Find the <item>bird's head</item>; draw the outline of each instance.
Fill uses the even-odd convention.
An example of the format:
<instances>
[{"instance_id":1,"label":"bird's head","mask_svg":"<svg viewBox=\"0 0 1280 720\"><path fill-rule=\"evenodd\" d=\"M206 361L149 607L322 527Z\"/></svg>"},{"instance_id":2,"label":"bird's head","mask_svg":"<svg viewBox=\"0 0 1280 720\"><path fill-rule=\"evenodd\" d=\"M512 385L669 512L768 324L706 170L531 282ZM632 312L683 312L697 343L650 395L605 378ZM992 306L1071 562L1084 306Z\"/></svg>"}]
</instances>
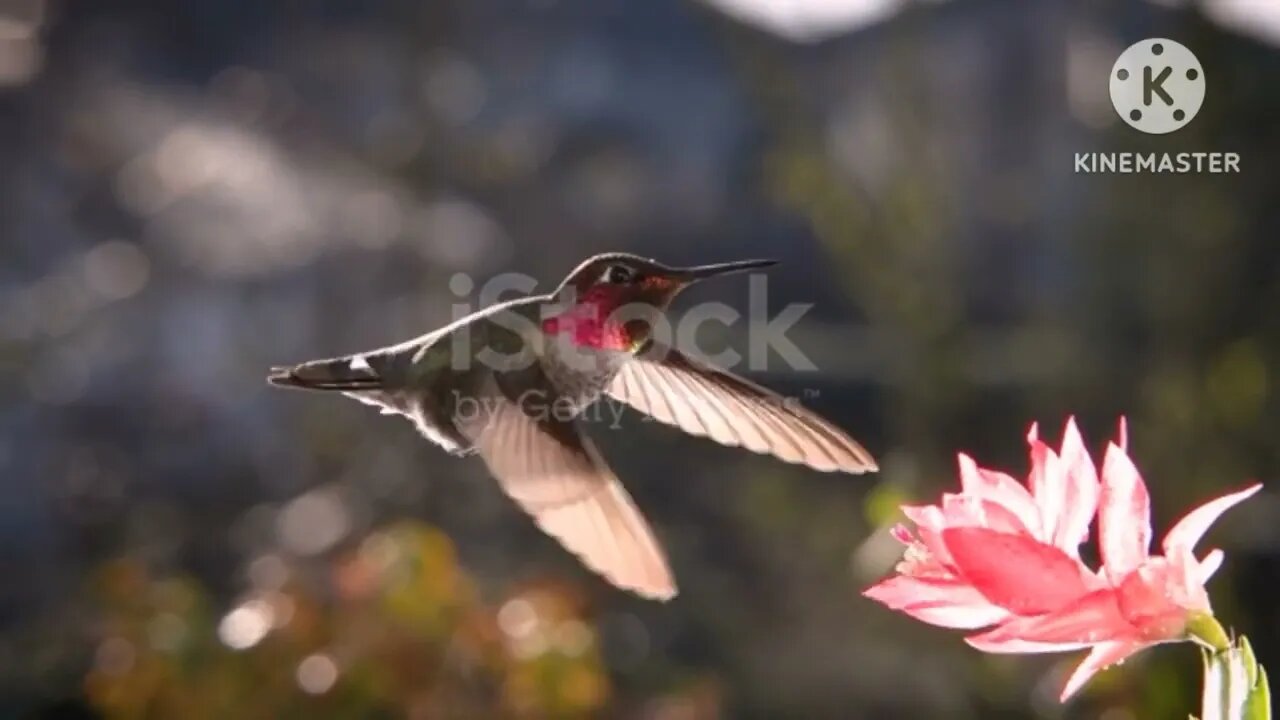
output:
<instances>
[{"instance_id":1,"label":"bird's head","mask_svg":"<svg viewBox=\"0 0 1280 720\"><path fill-rule=\"evenodd\" d=\"M679 292L697 282L711 277L761 268L776 264L775 260L747 260L688 267L673 267L628 253L608 253L589 258L571 272L556 290L553 297L579 319L576 326L583 327L583 320L594 319L601 324L604 337L601 343L636 347L646 338L657 313L664 311ZM611 334L622 338L616 344L608 340ZM553 328L565 327L565 323L553 324Z\"/></svg>"},{"instance_id":2,"label":"bird's head","mask_svg":"<svg viewBox=\"0 0 1280 720\"><path fill-rule=\"evenodd\" d=\"M608 295L629 302L642 303L665 308L680 291L699 281L721 275L752 270L773 265L776 261L767 259L738 261L716 264L687 267L671 267L655 261L626 253L606 253L589 258L572 271L556 290L557 298L579 301L588 296Z\"/></svg>"}]
</instances>

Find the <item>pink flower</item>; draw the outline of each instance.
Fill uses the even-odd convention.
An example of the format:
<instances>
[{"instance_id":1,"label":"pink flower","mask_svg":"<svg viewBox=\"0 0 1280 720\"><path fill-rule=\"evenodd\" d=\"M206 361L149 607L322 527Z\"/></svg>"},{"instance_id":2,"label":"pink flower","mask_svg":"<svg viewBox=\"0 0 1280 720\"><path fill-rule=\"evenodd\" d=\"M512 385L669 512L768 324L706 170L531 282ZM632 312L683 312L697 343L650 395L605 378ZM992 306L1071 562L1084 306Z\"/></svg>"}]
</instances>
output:
<instances>
[{"instance_id":1,"label":"pink flower","mask_svg":"<svg viewBox=\"0 0 1280 720\"><path fill-rule=\"evenodd\" d=\"M960 455L962 493L944 496L941 505L902 508L916 527L915 535L899 524L892 533L908 547L895 575L866 590L864 595L922 621L939 626L966 629L991 628L966 639L972 646L987 652L1010 653L1054 652L1090 648L1090 653L1069 679L1061 698L1067 698L1095 673L1150 645L1188 638L1188 624L1198 613L1212 614L1204 584L1222 562L1222 551L1214 550L1197 560L1192 549L1219 515L1260 490L1260 484L1212 501L1189 513L1170 530L1162 544L1163 555L1150 555L1150 505L1146 485L1127 454L1123 421L1118 444L1108 446L1100 480L1073 420L1068 420L1059 454L1040 441L1034 425L1028 436L1032 466L1026 487L1005 474L980 468L966 455ZM1094 573L1078 557L1096 512L1102 568Z\"/></svg>"},{"instance_id":2,"label":"pink flower","mask_svg":"<svg viewBox=\"0 0 1280 720\"><path fill-rule=\"evenodd\" d=\"M932 625L968 629L985 627L1021 616L1036 616L1062 607L1083 594L1106 584L1079 561L1079 545L1086 539L1100 491L1098 479L1074 422L1068 422L1060 456L1039 440L1034 425L1029 435L1032 469L1027 487L1004 473L981 468L968 456L960 454L961 493L944 495L940 505L901 508L916 527L915 536L901 524L892 531L908 547L896 575L867 590L865 595ZM1053 578L1052 582L1027 582L1030 577Z\"/></svg>"}]
</instances>

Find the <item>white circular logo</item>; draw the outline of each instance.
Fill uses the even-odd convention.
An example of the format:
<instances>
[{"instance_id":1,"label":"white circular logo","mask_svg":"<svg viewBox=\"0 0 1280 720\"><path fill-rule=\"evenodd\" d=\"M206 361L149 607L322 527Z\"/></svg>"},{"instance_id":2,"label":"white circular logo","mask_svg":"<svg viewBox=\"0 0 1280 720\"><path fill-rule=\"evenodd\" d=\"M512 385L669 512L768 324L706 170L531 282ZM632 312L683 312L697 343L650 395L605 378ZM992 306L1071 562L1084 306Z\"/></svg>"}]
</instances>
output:
<instances>
[{"instance_id":1,"label":"white circular logo","mask_svg":"<svg viewBox=\"0 0 1280 720\"><path fill-rule=\"evenodd\" d=\"M1149 134L1165 134L1179 129L1191 121L1202 105L1206 87L1203 69L1194 54L1181 43L1161 38L1152 38L1132 44L1117 59L1110 76L1110 96L1116 110L1125 122L1136 129Z\"/></svg>"}]
</instances>

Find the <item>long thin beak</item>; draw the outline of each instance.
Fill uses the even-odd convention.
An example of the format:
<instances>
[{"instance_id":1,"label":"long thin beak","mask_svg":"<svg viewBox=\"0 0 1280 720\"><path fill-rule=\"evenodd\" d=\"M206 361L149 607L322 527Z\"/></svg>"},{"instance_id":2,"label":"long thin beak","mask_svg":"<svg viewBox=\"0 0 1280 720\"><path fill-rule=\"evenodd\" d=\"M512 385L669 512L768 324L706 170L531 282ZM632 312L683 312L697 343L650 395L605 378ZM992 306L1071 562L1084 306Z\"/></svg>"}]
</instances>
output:
<instances>
[{"instance_id":1,"label":"long thin beak","mask_svg":"<svg viewBox=\"0 0 1280 720\"><path fill-rule=\"evenodd\" d=\"M778 261L771 259L753 259L706 265L677 269L673 273L676 278L685 282L693 282L716 276L753 270L774 265Z\"/></svg>"}]
</instances>

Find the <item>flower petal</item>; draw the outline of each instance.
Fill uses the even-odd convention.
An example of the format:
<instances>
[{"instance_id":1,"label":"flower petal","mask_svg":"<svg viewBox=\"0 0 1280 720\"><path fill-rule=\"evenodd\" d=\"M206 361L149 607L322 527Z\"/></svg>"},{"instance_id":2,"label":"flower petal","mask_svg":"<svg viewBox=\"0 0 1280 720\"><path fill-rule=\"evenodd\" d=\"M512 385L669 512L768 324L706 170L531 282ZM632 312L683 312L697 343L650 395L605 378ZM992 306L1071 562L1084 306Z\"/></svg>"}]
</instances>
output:
<instances>
[{"instance_id":1,"label":"flower petal","mask_svg":"<svg viewBox=\"0 0 1280 720\"><path fill-rule=\"evenodd\" d=\"M903 514L920 529L940 532L945 525L943 521L940 507L933 505L916 506L912 505L904 505L899 508Z\"/></svg>"},{"instance_id":2,"label":"flower petal","mask_svg":"<svg viewBox=\"0 0 1280 720\"><path fill-rule=\"evenodd\" d=\"M1003 504L977 496L964 494L960 495L948 494L943 497L943 511L948 527L983 527L1005 533L1030 536L1029 530L1020 517Z\"/></svg>"},{"instance_id":3,"label":"flower petal","mask_svg":"<svg viewBox=\"0 0 1280 720\"><path fill-rule=\"evenodd\" d=\"M1126 577L1116 588L1116 601L1122 615L1143 640L1151 643L1179 639L1185 635L1189 613L1193 610L1208 610L1208 599L1202 587L1195 584L1189 565L1195 561L1191 557L1182 562L1172 562L1168 559L1157 556Z\"/></svg>"},{"instance_id":4,"label":"flower petal","mask_svg":"<svg viewBox=\"0 0 1280 720\"><path fill-rule=\"evenodd\" d=\"M1086 594L1055 612L1031 617L1014 618L987 632L970 638L972 644L979 643L984 645L1001 644L1015 639L1030 643L1065 646L1093 644L1112 641L1134 641L1138 639L1136 632L1121 614L1115 592L1108 588Z\"/></svg>"},{"instance_id":5,"label":"flower petal","mask_svg":"<svg viewBox=\"0 0 1280 720\"><path fill-rule=\"evenodd\" d=\"M939 564L949 567L952 563L950 555L941 539L941 531L947 526L942 509L937 506L904 506L900 508L903 514L916 525L917 535L921 543Z\"/></svg>"},{"instance_id":6,"label":"flower petal","mask_svg":"<svg viewBox=\"0 0 1280 720\"><path fill-rule=\"evenodd\" d=\"M1211 613L1211 608L1206 588L1199 579L1200 565L1191 550L1184 548L1176 548L1166 557L1170 566L1173 587L1166 589L1166 593L1172 595L1174 602L1184 609Z\"/></svg>"},{"instance_id":7,"label":"flower petal","mask_svg":"<svg viewBox=\"0 0 1280 720\"><path fill-rule=\"evenodd\" d=\"M1078 560L1070 558L1059 548L1039 542L1027 536L999 532L984 528L947 528L941 535L958 572L990 601L1018 615L1033 615L1057 610L1089 591L1084 575L1087 571Z\"/></svg>"},{"instance_id":8,"label":"flower petal","mask_svg":"<svg viewBox=\"0 0 1280 720\"><path fill-rule=\"evenodd\" d=\"M864 596L932 625L960 629L972 629L989 626L1007 619L1008 613L990 602L969 585L956 581L952 581L895 576L886 579L864 591Z\"/></svg>"},{"instance_id":9,"label":"flower petal","mask_svg":"<svg viewBox=\"0 0 1280 720\"><path fill-rule=\"evenodd\" d=\"M966 454L960 453L958 459L963 493L1000 505L1015 515L1023 528L1034 534L1038 532L1040 525L1040 513L1026 487L1007 474L979 467L973 459Z\"/></svg>"},{"instance_id":10,"label":"flower petal","mask_svg":"<svg viewBox=\"0 0 1280 720\"><path fill-rule=\"evenodd\" d=\"M970 636L965 639L966 643L980 651L995 654L1035 654L1073 651L1091 646L1091 643L1051 643L1030 641L1015 637L1001 638L988 632Z\"/></svg>"},{"instance_id":11,"label":"flower petal","mask_svg":"<svg viewBox=\"0 0 1280 720\"><path fill-rule=\"evenodd\" d=\"M1224 554L1222 550L1218 549L1213 549L1207 553L1203 559L1199 561L1195 572L1195 576L1198 582L1202 585L1206 584L1222 565L1224 558Z\"/></svg>"},{"instance_id":12,"label":"flower petal","mask_svg":"<svg viewBox=\"0 0 1280 720\"><path fill-rule=\"evenodd\" d=\"M1008 618L1008 612L989 603L981 605L921 605L902 608L901 612L927 624L951 629L970 630L990 626Z\"/></svg>"},{"instance_id":13,"label":"flower petal","mask_svg":"<svg viewBox=\"0 0 1280 720\"><path fill-rule=\"evenodd\" d=\"M980 507L980 498L962 493L943 493L941 505L944 528L949 527L981 527L985 525L985 519Z\"/></svg>"},{"instance_id":14,"label":"flower petal","mask_svg":"<svg viewBox=\"0 0 1280 720\"><path fill-rule=\"evenodd\" d=\"M1098 510L1099 528L1099 546L1106 574L1113 584L1118 584L1127 574L1140 566L1147 557L1151 534L1149 495L1143 479L1125 451L1112 443L1107 450L1103 466L1101 493Z\"/></svg>"},{"instance_id":15,"label":"flower petal","mask_svg":"<svg viewBox=\"0 0 1280 720\"><path fill-rule=\"evenodd\" d=\"M1169 554L1175 548L1193 549L1214 522L1226 511L1257 493L1262 487L1261 482L1239 491L1225 495L1205 503L1188 513L1171 528L1163 540L1162 547L1165 553Z\"/></svg>"},{"instance_id":16,"label":"flower petal","mask_svg":"<svg viewBox=\"0 0 1280 720\"><path fill-rule=\"evenodd\" d=\"M1142 649L1143 646L1124 642L1114 642L1098 644L1076 668L1068 680L1060 696L1060 701L1064 702L1077 691L1094 675L1107 667L1122 661L1132 654Z\"/></svg>"},{"instance_id":17,"label":"flower petal","mask_svg":"<svg viewBox=\"0 0 1280 720\"><path fill-rule=\"evenodd\" d=\"M1062 490L1062 503L1059 509L1059 516L1054 524L1054 534L1049 540L1072 556L1078 556L1079 547L1087 538L1091 522L1096 510L1100 490L1096 469L1085 447L1074 418L1067 421L1061 448L1060 461L1064 471L1064 480Z\"/></svg>"},{"instance_id":18,"label":"flower petal","mask_svg":"<svg viewBox=\"0 0 1280 720\"><path fill-rule=\"evenodd\" d=\"M904 576L891 576L863 591L863 596L881 603L894 610L898 610L918 603L937 603L950 601L954 591L969 587L958 581L942 581L931 579L921 579Z\"/></svg>"},{"instance_id":19,"label":"flower petal","mask_svg":"<svg viewBox=\"0 0 1280 720\"><path fill-rule=\"evenodd\" d=\"M906 526L900 523L896 523L889 531L892 537L904 545L911 546L916 542L916 538Z\"/></svg>"},{"instance_id":20,"label":"flower petal","mask_svg":"<svg viewBox=\"0 0 1280 720\"><path fill-rule=\"evenodd\" d=\"M1058 520L1062 512L1065 480L1062 463L1058 457L1038 436L1038 428L1034 423L1027 437L1029 445L1031 468L1029 473L1028 482L1035 503L1039 511L1040 521L1040 538L1046 541L1051 540L1056 533Z\"/></svg>"}]
</instances>

